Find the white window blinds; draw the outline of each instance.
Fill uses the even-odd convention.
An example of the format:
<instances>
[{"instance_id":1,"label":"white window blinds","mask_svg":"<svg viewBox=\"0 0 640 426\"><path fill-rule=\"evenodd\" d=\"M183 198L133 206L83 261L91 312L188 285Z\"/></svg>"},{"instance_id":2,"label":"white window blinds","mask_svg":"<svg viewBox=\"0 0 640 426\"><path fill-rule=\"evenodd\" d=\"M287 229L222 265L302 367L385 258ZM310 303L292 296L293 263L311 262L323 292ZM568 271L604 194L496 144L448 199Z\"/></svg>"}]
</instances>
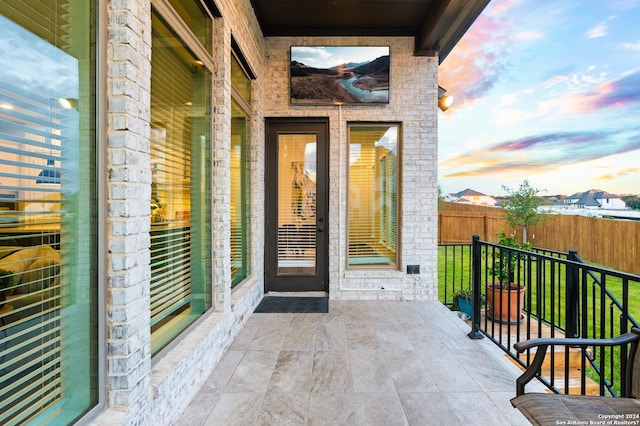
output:
<instances>
[{"instance_id":1,"label":"white window blinds","mask_svg":"<svg viewBox=\"0 0 640 426\"><path fill-rule=\"evenodd\" d=\"M151 279L150 294L152 354L156 354L180 333L210 306L210 248L210 240L205 232L210 225L210 208L207 202L210 196L209 170L210 158L210 74L203 65L203 61L196 59L183 40L167 27L164 21L154 12L153 17L152 45L153 51L151 75L151 145L150 154L152 177L150 214L151 218Z\"/></svg>"},{"instance_id":2,"label":"white window blinds","mask_svg":"<svg viewBox=\"0 0 640 426\"><path fill-rule=\"evenodd\" d=\"M398 199L397 185L398 179L398 126L386 124L349 124L349 196L348 200L349 220L349 240L348 265L378 265L395 266L397 262L398 223L397 219Z\"/></svg>"},{"instance_id":3,"label":"white window blinds","mask_svg":"<svg viewBox=\"0 0 640 426\"><path fill-rule=\"evenodd\" d=\"M96 402L95 379L89 372L95 371L96 327L95 223L95 167L94 87L92 63L91 10L92 2L71 0L49 1L24 0L19 2L0 2L0 424L23 424L43 422L54 412L59 423L69 423ZM72 377L82 377L87 379L71 383Z\"/></svg>"},{"instance_id":4,"label":"white window blinds","mask_svg":"<svg viewBox=\"0 0 640 426\"><path fill-rule=\"evenodd\" d=\"M65 92L46 86L45 81L37 80L26 85L17 74L0 73L0 281L0 373L0 424L19 423L43 411L61 398L60 373L60 250L61 146L77 119L77 114L63 107L59 100ZM37 38L5 17L0 15L0 39L5 43L27 48L26 43L33 42L43 53L61 57L61 68L75 65L74 60L45 41ZM37 21L46 26L43 14L55 12L30 1L32 15L28 18L12 12L31 27ZM0 53L0 67L9 66L13 60L19 60L16 53L3 49ZM49 38L56 39L51 33Z\"/></svg>"},{"instance_id":5,"label":"white window blinds","mask_svg":"<svg viewBox=\"0 0 640 426\"><path fill-rule=\"evenodd\" d=\"M251 198L250 175L251 170L250 145L251 82L236 58L237 51L231 58L231 71L232 93L231 109L232 117L231 121L230 184L231 188L230 195L231 230L230 240L231 256L231 286L235 287L251 273L250 257L251 245L250 236Z\"/></svg>"},{"instance_id":6,"label":"white window blinds","mask_svg":"<svg viewBox=\"0 0 640 426\"><path fill-rule=\"evenodd\" d=\"M316 273L316 242L317 234L316 230L317 156L317 134L279 134L278 140L278 273L283 275L288 274L308 274L312 275Z\"/></svg>"},{"instance_id":7,"label":"white window blinds","mask_svg":"<svg viewBox=\"0 0 640 426\"><path fill-rule=\"evenodd\" d=\"M190 106L186 102L192 96L191 68L196 61L192 59L190 64L174 50L163 35L159 24L153 29L157 36L153 38L152 101L151 157L152 172L151 221L151 322L152 328L188 305L191 296L190 267L191 254L190 245L190 225L191 167L192 158Z\"/></svg>"}]
</instances>

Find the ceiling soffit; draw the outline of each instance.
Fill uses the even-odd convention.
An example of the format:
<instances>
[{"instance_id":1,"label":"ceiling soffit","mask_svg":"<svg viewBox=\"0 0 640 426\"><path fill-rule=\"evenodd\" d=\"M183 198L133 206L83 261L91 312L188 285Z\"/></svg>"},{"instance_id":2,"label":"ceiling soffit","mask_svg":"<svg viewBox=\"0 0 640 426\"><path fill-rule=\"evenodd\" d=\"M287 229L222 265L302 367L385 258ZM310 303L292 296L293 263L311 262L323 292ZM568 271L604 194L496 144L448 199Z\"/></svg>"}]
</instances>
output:
<instances>
[{"instance_id":1,"label":"ceiling soffit","mask_svg":"<svg viewBox=\"0 0 640 426\"><path fill-rule=\"evenodd\" d=\"M263 33L264 37L279 36L413 36L416 41L415 54L421 56L440 55L441 63L486 6L490 0L304 0L250 0Z\"/></svg>"}]
</instances>

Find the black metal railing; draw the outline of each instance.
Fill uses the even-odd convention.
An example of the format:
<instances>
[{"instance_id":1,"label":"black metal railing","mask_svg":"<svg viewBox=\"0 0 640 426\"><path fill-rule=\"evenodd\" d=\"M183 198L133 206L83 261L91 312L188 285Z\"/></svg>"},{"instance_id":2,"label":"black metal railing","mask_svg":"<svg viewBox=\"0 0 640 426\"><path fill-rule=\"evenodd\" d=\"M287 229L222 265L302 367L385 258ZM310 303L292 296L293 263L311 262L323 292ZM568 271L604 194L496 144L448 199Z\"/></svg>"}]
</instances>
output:
<instances>
[{"instance_id":1,"label":"black metal railing","mask_svg":"<svg viewBox=\"0 0 640 426\"><path fill-rule=\"evenodd\" d=\"M438 255L439 267L438 271L439 296L442 303L451 308L454 304L454 297L458 294L470 292L472 284L471 261L471 250L472 246L469 242L465 244L440 244L438 248Z\"/></svg>"},{"instance_id":2,"label":"black metal railing","mask_svg":"<svg viewBox=\"0 0 640 426\"><path fill-rule=\"evenodd\" d=\"M439 249L439 272L441 300L448 306L453 306L453 296L466 288L472 295L471 338L487 336L525 368L532 360L533 353L518 354L512 347L516 342L541 337L611 338L625 333L638 324L635 318L640 317L640 277L584 263L574 251L564 253L540 249L525 250L481 241L475 235L471 245L442 245ZM540 380L556 393L596 394L617 396L623 384L628 348L618 349L608 348L566 349L556 353L553 347Z\"/></svg>"}]
</instances>

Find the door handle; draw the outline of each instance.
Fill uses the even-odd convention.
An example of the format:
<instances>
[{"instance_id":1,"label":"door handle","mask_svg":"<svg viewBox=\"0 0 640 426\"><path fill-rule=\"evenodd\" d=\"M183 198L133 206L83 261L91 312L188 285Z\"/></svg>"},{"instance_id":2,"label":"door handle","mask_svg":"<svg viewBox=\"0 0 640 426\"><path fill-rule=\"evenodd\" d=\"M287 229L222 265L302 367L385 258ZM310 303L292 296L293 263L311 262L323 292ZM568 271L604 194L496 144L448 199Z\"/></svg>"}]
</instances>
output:
<instances>
[{"instance_id":1,"label":"door handle","mask_svg":"<svg viewBox=\"0 0 640 426\"><path fill-rule=\"evenodd\" d=\"M324 232L324 228L322 227L318 227L317 230L317 232Z\"/></svg>"}]
</instances>

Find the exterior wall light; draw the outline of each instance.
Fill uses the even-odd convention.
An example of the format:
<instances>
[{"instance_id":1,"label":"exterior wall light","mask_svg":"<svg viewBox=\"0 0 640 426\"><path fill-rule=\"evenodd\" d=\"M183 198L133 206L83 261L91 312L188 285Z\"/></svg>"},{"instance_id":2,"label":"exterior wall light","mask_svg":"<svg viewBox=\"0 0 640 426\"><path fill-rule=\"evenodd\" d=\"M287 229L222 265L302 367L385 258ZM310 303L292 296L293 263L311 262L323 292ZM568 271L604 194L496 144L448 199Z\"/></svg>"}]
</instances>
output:
<instances>
[{"instance_id":1,"label":"exterior wall light","mask_svg":"<svg viewBox=\"0 0 640 426\"><path fill-rule=\"evenodd\" d=\"M447 110L453 103L454 98L451 96L445 95L446 91L447 90L440 86L438 86L438 106L443 112Z\"/></svg>"}]
</instances>

